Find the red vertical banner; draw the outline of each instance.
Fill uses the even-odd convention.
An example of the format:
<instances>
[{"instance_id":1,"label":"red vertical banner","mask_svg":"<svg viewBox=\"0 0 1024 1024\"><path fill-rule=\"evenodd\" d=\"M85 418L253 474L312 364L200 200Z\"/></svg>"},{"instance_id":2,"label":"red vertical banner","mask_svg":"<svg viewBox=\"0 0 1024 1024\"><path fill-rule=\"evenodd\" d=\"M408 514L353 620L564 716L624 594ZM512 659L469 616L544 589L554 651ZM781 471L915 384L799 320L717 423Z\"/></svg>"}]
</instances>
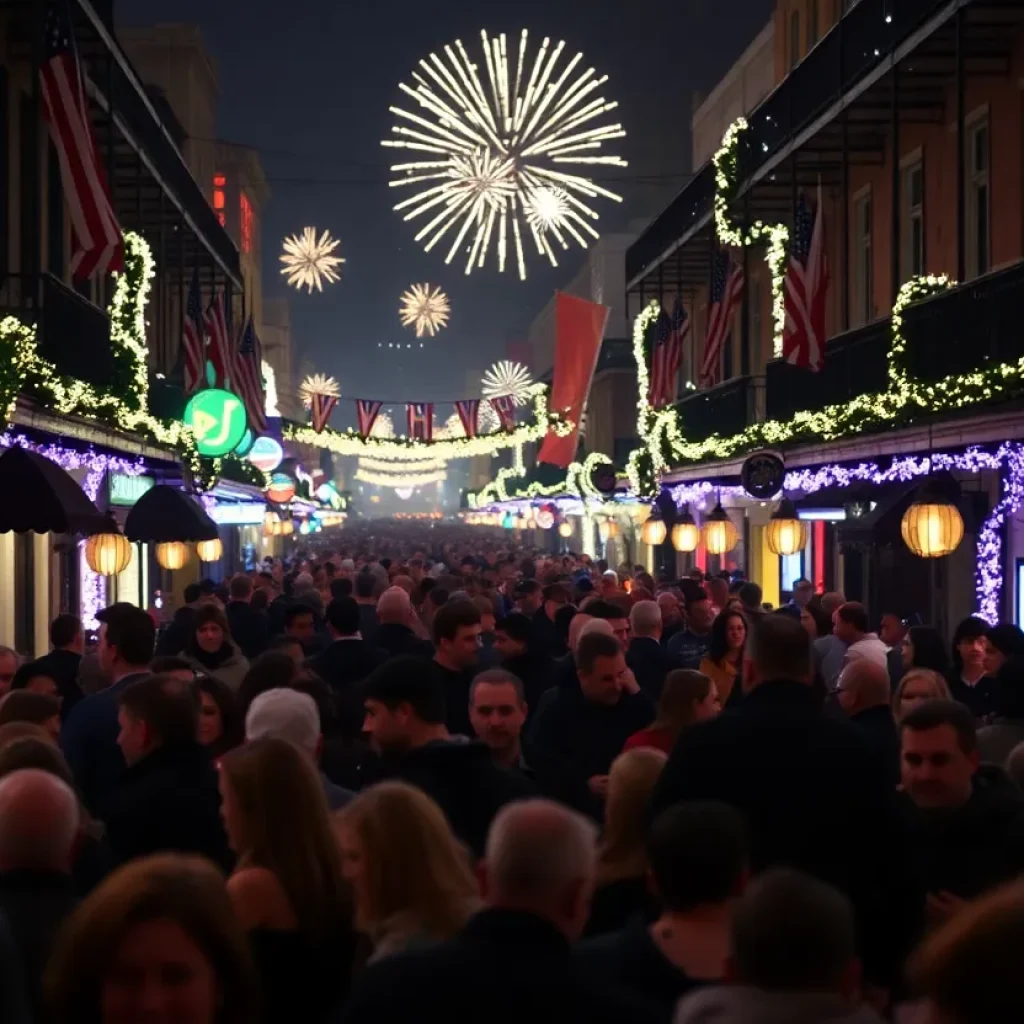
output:
<instances>
[{"instance_id":1,"label":"red vertical banner","mask_svg":"<svg viewBox=\"0 0 1024 1024\"><path fill-rule=\"evenodd\" d=\"M573 422L574 427L570 434L561 437L551 431L544 440L538 455L538 460L565 468L574 460L577 447L578 427L597 361L609 311L608 307L556 291L556 316L554 372L549 407Z\"/></svg>"}]
</instances>

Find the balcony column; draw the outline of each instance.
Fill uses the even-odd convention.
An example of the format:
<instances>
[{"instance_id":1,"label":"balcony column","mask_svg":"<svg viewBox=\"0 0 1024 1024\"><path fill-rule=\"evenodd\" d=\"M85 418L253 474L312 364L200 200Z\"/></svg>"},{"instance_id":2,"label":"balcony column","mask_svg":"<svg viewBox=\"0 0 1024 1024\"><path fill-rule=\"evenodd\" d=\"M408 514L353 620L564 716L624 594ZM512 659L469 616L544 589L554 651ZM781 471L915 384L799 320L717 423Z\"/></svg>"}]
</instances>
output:
<instances>
[{"instance_id":1,"label":"balcony column","mask_svg":"<svg viewBox=\"0 0 1024 1024\"><path fill-rule=\"evenodd\" d=\"M891 73L891 236L891 260L890 275L891 287L889 301L890 307L894 304L901 284L900 235L901 208L899 100L899 83L898 64L894 63Z\"/></svg>"},{"instance_id":2,"label":"balcony column","mask_svg":"<svg viewBox=\"0 0 1024 1024\"><path fill-rule=\"evenodd\" d=\"M156 340L157 352L156 369L165 373L170 371L168 322L170 318L168 287L170 277L166 259L165 194L161 188L159 195L159 225L157 239L156 270L156 283L159 290L157 294L157 321Z\"/></svg>"},{"instance_id":3,"label":"balcony column","mask_svg":"<svg viewBox=\"0 0 1024 1024\"><path fill-rule=\"evenodd\" d=\"M751 372L750 305L750 273L749 246L743 246L743 263L744 287L741 311L740 375L748 377ZM748 229L751 220L750 209L750 195L748 190L744 197L744 232Z\"/></svg>"},{"instance_id":4,"label":"balcony column","mask_svg":"<svg viewBox=\"0 0 1024 1024\"><path fill-rule=\"evenodd\" d=\"M175 227L178 235L178 243L176 247L178 290L178 305L174 322L183 325L185 317L185 268L186 264L185 253L185 229L184 221L179 219ZM201 371L201 379L205 380L205 365ZM177 365L177 360L173 360L169 370ZM184 376L184 365L182 361L182 370Z\"/></svg>"},{"instance_id":5,"label":"balcony column","mask_svg":"<svg viewBox=\"0 0 1024 1024\"><path fill-rule=\"evenodd\" d=\"M41 301L41 282L38 277L42 269L41 229L42 223L41 209L43 124L40 77L38 71L43 62L43 49L45 26L45 4L40 0L34 0L31 16L32 32L32 65L34 72L31 76L31 108L32 128L30 134L32 143L28 161L29 181L20 181L20 201L28 207L32 228L27 239L20 238L20 252L28 257L28 265L20 268L22 274L26 275L23 285L24 294L30 295L32 309L38 308Z\"/></svg>"},{"instance_id":6,"label":"balcony column","mask_svg":"<svg viewBox=\"0 0 1024 1024\"><path fill-rule=\"evenodd\" d=\"M957 281L964 281L966 277L965 216L966 155L965 150L965 68L964 7L958 7L955 14L955 43L956 65L955 79L956 97L957 195L956 217L957 243Z\"/></svg>"},{"instance_id":7,"label":"balcony column","mask_svg":"<svg viewBox=\"0 0 1024 1024\"><path fill-rule=\"evenodd\" d=\"M850 326L850 225L849 158L848 109L845 105L840 114L841 140L841 158L840 171L841 179L840 194L841 202L840 223L841 265L842 269L841 282L841 331L847 331ZM838 27L839 58L838 62L839 88L840 96L843 90L845 55L844 28L845 20L840 12Z\"/></svg>"}]
</instances>

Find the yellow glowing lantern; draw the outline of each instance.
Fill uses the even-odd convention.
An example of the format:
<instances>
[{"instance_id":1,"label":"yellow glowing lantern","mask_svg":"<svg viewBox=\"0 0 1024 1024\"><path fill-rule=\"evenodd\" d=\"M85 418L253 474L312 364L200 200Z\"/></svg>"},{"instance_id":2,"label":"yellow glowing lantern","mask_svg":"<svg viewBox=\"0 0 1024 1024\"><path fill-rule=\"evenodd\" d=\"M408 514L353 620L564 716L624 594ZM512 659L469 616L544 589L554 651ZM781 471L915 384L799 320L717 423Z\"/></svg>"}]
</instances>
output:
<instances>
[{"instance_id":1,"label":"yellow glowing lantern","mask_svg":"<svg viewBox=\"0 0 1024 1024\"><path fill-rule=\"evenodd\" d=\"M281 531L283 535L290 535L294 533L294 524L292 519L286 518L281 525L282 529Z\"/></svg>"},{"instance_id":2,"label":"yellow glowing lantern","mask_svg":"<svg viewBox=\"0 0 1024 1024\"><path fill-rule=\"evenodd\" d=\"M216 562L221 558L223 551L223 545L219 538L199 542L196 549L199 559L203 562Z\"/></svg>"},{"instance_id":3,"label":"yellow glowing lantern","mask_svg":"<svg viewBox=\"0 0 1024 1024\"><path fill-rule=\"evenodd\" d=\"M91 536L87 541L85 547L85 558L90 569L100 575L109 577L118 575L129 565L132 555L132 544L120 533L105 533Z\"/></svg>"},{"instance_id":4,"label":"yellow glowing lantern","mask_svg":"<svg viewBox=\"0 0 1024 1024\"><path fill-rule=\"evenodd\" d=\"M641 531L641 538L643 542L649 546L656 546L661 544L665 541L667 534L667 527L660 515L655 510L642 526Z\"/></svg>"},{"instance_id":5,"label":"yellow glowing lantern","mask_svg":"<svg viewBox=\"0 0 1024 1024\"><path fill-rule=\"evenodd\" d=\"M956 550L964 536L964 522L957 507L936 495L922 496L922 500L916 501L909 506L902 519L901 528L903 538L909 549L921 558L936 558L945 556Z\"/></svg>"},{"instance_id":6,"label":"yellow glowing lantern","mask_svg":"<svg viewBox=\"0 0 1024 1024\"><path fill-rule=\"evenodd\" d=\"M572 524L567 521L560 523L558 530L559 536L565 539L572 538L574 531Z\"/></svg>"},{"instance_id":7,"label":"yellow glowing lantern","mask_svg":"<svg viewBox=\"0 0 1024 1024\"><path fill-rule=\"evenodd\" d=\"M155 551L158 564L163 568L171 571L181 569L185 564L188 557L188 548L185 543L178 541L157 543Z\"/></svg>"},{"instance_id":8,"label":"yellow glowing lantern","mask_svg":"<svg viewBox=\"0 0 1024 1024\"><path fill-rule=\"evenodd\" d=\"M737 545L739 538L739 533L736 527L731 521L722 506L718 504L711 514L705 520L703 526L703 534L706 547L709 553L716 555L725 554Z\"/></svg>"},{"instance_id":9,"label":"yellow glowing lantern","mask_svg":"<svg viewBox=\"0 0 1024 1024\"><path fill-rule=\"evenodd\" d=\"M807 545L808 531L806 523L800 520L793 502L788 499L783 499L778 508L772 515L765 532L765 540L770 550L776 555L791 556L804 549Z\"/></svg>"},{"instance_id":10,"label":"yellow glowing lantern","mask_svg":"<svg viewBox=\"0 0 1024 1024\"><path fill-rule=\"evenodd\" d=\"M700 539L700 531L689 511L687 507L679 515L671 531L671 542L675 550L679 552L693 552L698 546Z\"/></svg>"}]
</instances>

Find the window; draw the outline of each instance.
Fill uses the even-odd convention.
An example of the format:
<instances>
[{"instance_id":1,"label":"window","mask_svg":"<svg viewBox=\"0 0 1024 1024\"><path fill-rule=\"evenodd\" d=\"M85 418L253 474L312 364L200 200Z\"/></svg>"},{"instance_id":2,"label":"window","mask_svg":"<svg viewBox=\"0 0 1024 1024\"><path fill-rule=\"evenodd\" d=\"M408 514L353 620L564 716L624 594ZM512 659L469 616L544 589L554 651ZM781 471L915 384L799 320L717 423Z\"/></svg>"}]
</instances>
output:
<instances>
[{"instance_id":1,"label":"window","mask_svg":"<svg viewBox=\"0 0 1024 1024\"><path fill-rule=\"evenodd\" d=\"M225 175L219 173L214 175L213 180L213 188L212 205L218 220L222 227L225 223L225 190L226 180Z\"/></svg>"},{"instance_id":2,"label":"window","mask_svg":"<svg viewBox=\"0 0 1024 1024\"><path fill-rule=\"evenodd\" d=\"M975 277L985 273L990 269L990 210L991 205L989 171L989 128L987 118L983 116L970 125L967 131L966 177L965 222L967 233L965 251L968 277Z\"/></svg>"},{"instance_id":3,"label":"window","mask_svg":"<svg viewBox=\"0 0 1024 1024\"><path fill-rule=\"evenodd\" d=\"M792 69L798 64L801 56L800 49L800 18L799 11L793 11L790 16L789 31L789 68Z\"/></svg>"},{"instance_id":4,"label":"window","mask_svg":"<svg viewBox=\"0 0 1024 1024\"><path fill-rule=\"evenodd\" d=\"M819 37L818 22L818 0L808 0L808 10L807 43L808 49L812 48L817 42Z\"/></svg>"},{"instance_id":5,"label":"window","mask_svg":"<svg viewBox=\"0 0 1024 1024\"><path fill-rule=\"evenodd\" d=\"M902 235L901 256L901 279L906 281L925 272L924 199L924 185L923 164L919 156L902 169L901 192L901 231Z\"/></svg>"},{"instance_id":6,"label":"window","mask_svg":"<svg viewBox=\"0 0 1024 1024\"><path fill-rule=\"evenodd\" d=\"M253 253L253 211L247 196L244 191L240 191L240 237L241 249L243 253Z\"/></svg>"},{"instance_id":7,"label":"window","mask_svg":"<svg viewBox=\"0 0 1024 1024\"><path fill-rule=\"evenodd\" d=\"M854 300L853 319L856 324L868 323L874 316L873 302L872 259L872 202L870 189L866 189L854 198L853 267L853 292Z\"/></svg>"}]
</instances>

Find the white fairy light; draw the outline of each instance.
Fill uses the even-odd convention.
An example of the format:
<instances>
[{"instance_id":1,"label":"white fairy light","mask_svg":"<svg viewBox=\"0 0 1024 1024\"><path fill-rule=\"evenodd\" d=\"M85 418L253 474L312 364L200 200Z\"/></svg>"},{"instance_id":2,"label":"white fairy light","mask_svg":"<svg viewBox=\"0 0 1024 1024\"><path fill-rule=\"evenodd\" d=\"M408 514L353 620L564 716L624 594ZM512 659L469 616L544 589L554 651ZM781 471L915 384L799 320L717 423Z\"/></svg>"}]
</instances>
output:
<instances>
[{"instance_id":1,"label":"white fairy light","mask_svg":"<svg viewBox=\"0 0 1024 1024\"><path fill-rule=\"evenodd\" d=\"M321 292L323 283L334 283L341 279L337 269L345 260L332 254L340 243L325 230L318 238L315 227L305 227L301 235L286 236L283 243L284 251L279 260L284 264L280 273L286 276L288 284L300 290L306 285L310 294L315 286Z\"/></svg>"},{"instance_id":2,"label":"white fairy light","mask_svg":"<svg viewBox=\"0 0 1024 1024\"><path fill-rule=\"evenodd\" d=\"M395 205L406 221L426 218L415 237L429 252L443 239L448 248L445 261L450 264L460 252L466 258L465 273L483 266L492 246L501 272L513 250L521 280L527 275L523 236L532 237L537 253L557 265L550 235L564 249L572 238L583 248L599 236L593 224L599 216L589 203L598 197L620 202L622 197L596 184L590 177L564 169L569 165L628 166L622 157L600 153L604 143L626 136L621 123L608 123L605 116L618 107L597 94L608 80L590 68L582 70L582 52L559 67L565 44L545 38L536 55L528 59L528 33L523 29L517 54L511 54L505 33L493 38L481 32L485 77L459 40L419 62L411 85L402 82L399 89L416 104L411 111L392 105L396 121L384 146L411 151L416 159L392 165L391 188L413 187L413 194Z\"/></svg>"},{"instance_id":3,"label":"white fairy light","mask_svg":"<svg viewBox=\"0 0 1024 1024\"><path fill-rule=\"evenodd\" d=\"M440 329L446 326L450 315L450 304L447 296L441 289L428 284L414 284L402 295L399 315L403 326L413 326L417 337L434 337Z\"/></svg>"},{"instance_id":4,"label":"white fairy light","mask_svg":"<svg viewBox=\"0 0 1024 1024\"><path fill-rule=\"evenodd\" d=\"M482 381L482 393L485 398L511 397L517 406L525 406L531 399L533 381L529 371L523 364L507 360L501 360L493 365L484 375Z\"/></svg>"}]
</instances>

